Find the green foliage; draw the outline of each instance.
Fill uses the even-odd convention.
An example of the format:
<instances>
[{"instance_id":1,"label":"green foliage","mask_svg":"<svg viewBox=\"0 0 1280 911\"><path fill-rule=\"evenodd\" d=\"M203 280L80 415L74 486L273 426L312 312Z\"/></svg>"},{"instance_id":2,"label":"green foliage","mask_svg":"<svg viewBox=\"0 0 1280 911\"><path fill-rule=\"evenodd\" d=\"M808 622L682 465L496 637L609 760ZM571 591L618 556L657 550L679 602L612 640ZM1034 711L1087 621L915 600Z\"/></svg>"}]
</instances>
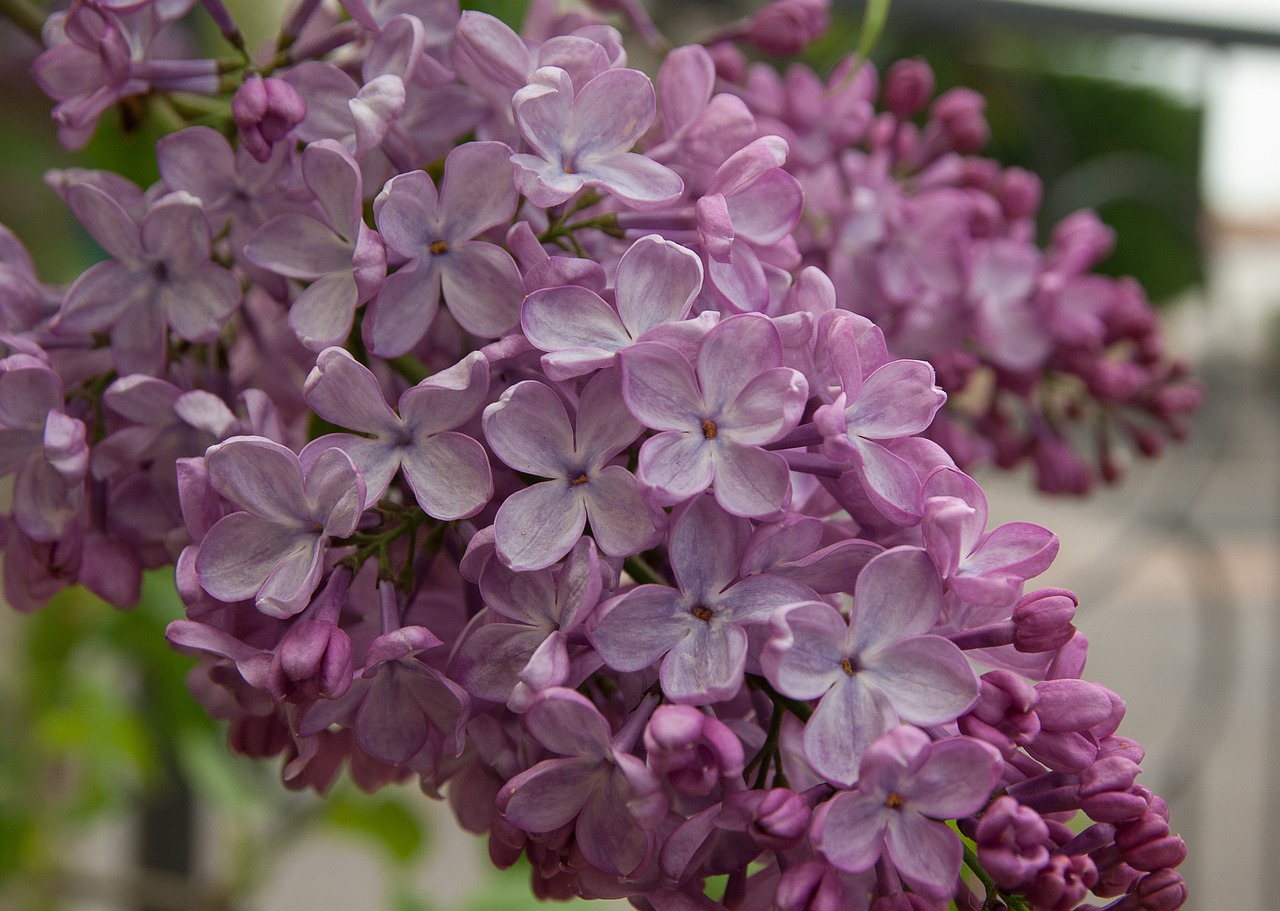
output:
<instances>
[{"instance_id":1,"label":"green foliage","mask_svg":"<svg viewBox=\"0 0 1280 911\"><path fill-rule=\"evenodd\" d=\"M463 0L461 7L487 13L500 19L515 29L519 29L527 10L528 0Z\"/></svg>"},{"instance_id":2,"label":"green foliage","mask_svg":"<svg viewBox=\"0 0 1280 911\"><path fill-rule=\"evenodd\" d=\"M407 866L421 858L428 844L428 834L420 817L394 796L383 794L374 797L340 790L326 799L323 818L329 825L369 840L392 862Z\"/></svg>"}]
</instances>

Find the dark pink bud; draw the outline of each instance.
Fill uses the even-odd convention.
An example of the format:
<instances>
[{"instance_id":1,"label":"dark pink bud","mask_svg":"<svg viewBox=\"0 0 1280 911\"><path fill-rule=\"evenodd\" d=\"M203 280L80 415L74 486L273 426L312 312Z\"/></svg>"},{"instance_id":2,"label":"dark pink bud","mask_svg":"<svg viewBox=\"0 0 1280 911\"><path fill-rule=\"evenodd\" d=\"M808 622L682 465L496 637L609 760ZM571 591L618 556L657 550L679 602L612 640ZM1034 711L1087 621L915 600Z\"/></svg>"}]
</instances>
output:
<instances>
[{"instance_id":1,"label":"dark pink bud","mask_svg":"<svg viewBox=\"0 0 1280 911\"><path fill-rule=\"evenodd\" d=\"M354 678L350 639L346 632L328 620L305 620L295 624L277 648L268 675L268 687L275 698L295 702L320 698L333 699L345 693Z\"/></svg>"},{"instance_id":2,"label":"dark pink bud","mask_svg":"<svg viewBox=\"0 0 1280 911\"><path fill-rule=\"evenodd\" d=\"M962 716L959 722L962 733L985 740L1007 755L1015 746L1030 743L1040 732L1041 724L1034 710L1038 699L1035 688L1021 676L1005 670L995 670L982 675L978 700L968 715Z\"/></svg>"},{"instance_id":3,"label":"dark pink bud","mask_svg":"<svg viewBox=\"0 0 1280 911\"><path fill-rule=\"evenodd\" d=\"M1078 602L1072 592L1062 589L1041 589L1027 594L1019 600L1012 615L1015 626L1014 645L1017 650L1026 653L1037 653L1057 650L1067 643L1075 634L1076 629L1072 624Z\"/></svg>"},{"instance_id":4,"label":"dark pink bud","mask_svg":"<svg viewBox=\"0 0 1280 911\"><path fill-rule=\"evenodd\" d=\"M1021 805L1012 797L1003 795L991 804L979 820L976 831L979 859L984 867L1002 889L1017 890L1038 874L1049 862L1049 830L1041 816L1029 808Z\"/></svg>"},{"instance_id":5,"label":"dark pink bud","mask_svg":"<svg viewBox=\"0 0 1280 911\"><path fill-rule=\"evenodd\" d=\"M779 56L788 56L797 54L826 32L829 25L828 7L830 0L775 0L758 11L746 22L743 37L757 48L767 53Z\"/></svg>"},{"instance_id":6,"label":"dark pink bud","mask_svg":"<svg viewBox=\"0 0 1280 911\"><path fill-rule=\"evenodd\" d=\"M1170 868L1153 873L1143 878L1138 884L1136 892L1141 902L1141 908L1145 911L1175 911L1185 903L1188 892L1186 884L1178 873Z\"/></svg>"},{"instance_id":7,"label":"dark pink bud","mask_svg":"<svg viewBox=\"0 0 1280 911\"><path fill-rule=\"evenodd\" d=\"M1101 898L1114 898L1125 895L1130 892L1136 882L1143 874L1122 862L1118 862L1108 866L1099 865L1099 879L1092 888L1093 893Z\"/></svg>"},{"instance_id":8,"label":"dark pink bud","mask_svg":"<svg viewBox=\"0 0 1280 911\"><path fill-rule=\"evenodd\" d=\"M898 60L889 69L885 77L884 98L885 106L897 116L903 119L909 118L921 111L932 97L935 86L934 75L929 65L921 58Z\"/></svg>"},{"instance_id":9,"label":"dark pink bud","mask_svg":"<svg viewBox=\"0 0 1280 911\"><path fill-rule=\"evenodd\" d=\"M1113 754L1098 760L1080 773L1080 787L1081 807L1091 818L1104 822L1116 822L1137 817L1146 812L1150 799L1135 787L1135 780L1140 768L1126 757Z\"/></svg>"},{"instance_id":10,"label":"dark pink bud","mask_svg":"<svg viewBox=\"0 0 1280 911\"><path fill-rule=\"evenodd\" d=\"M1021 168L1011 167L1001 172L996 182L995 193L1008 219L1015 220L1032 217L1039 210L1042 194L1042 184L1037 175Z\"/></svg>"},{"instance_id":11,"label":"dark pink bud","mask_svg":"<svg viewBox=\"0 0 1280 911\"><path fill-rule=\"evenodd\" d=\"M691 706L679 705L664 705L655 710L647 723L644 738L650 767L668 778L673 788L682 795L695 797L708 795L722 779L740 776L743 768L744 756L741 742L725 724Z\"/></svg>"},{"instance_id":12,"label":"dark pink bud","mask_svg":"<svg viewBox=\"0 0 1280 911\"><path fill-rule=\"evenodd\" d=\"M746 57L738 47L729 41L721 41L709 46L707 50L713 61L717 77L731 84L738 84L742 79L746 71L747 65Z\"/></svg>"},{"instance_id":13,"label":"dark pink bud","mask_svg":"<svg viewBox=\"0 0 1280 911\"><path fill-rule=\"evenodd\" d=\"M932 117L941 127L951 142L956 151L968 154L976 151L988 142L990 131L984 115L985 99L978 93L965 87L957 87L947 91L938 97L933 106Z\"/></svg>"},{"instance_id":14,"label":"dark pink bud","mask_svg":"<svg viewBox=\"0 0 1280 911\"><path fill-rule=\"evenodd\" d=\"M306 104L296 90L284 80L273 78L264 79L256 74L251 74L236 92L232 100L232 111L241 143L258 161L265 161L270 157L272 148L306 117Z\"/></svg>"},{"instance_id":15,"label":"dark pink bud","mask_svg":"<svg viewBox=\"0 0 1280 911\"><path fill-rule=\"evenodd\" d=\"M1105 687L1087 680L1069 679L1047 680L1035 685L1038 698L1036 710L1044 730L1055 732L1083 732L1108 722L1113 712L1112 693Z\"/></svg>"},{"instance_id":16,"label":"dark pink bud","mask_svg":"<svg viewBox=\"0 0 1280 911\"><path fill-rule=\"evenodd\" d=\"M1044 493L1085 495L1093 487L1093 479L1089 468L1075 452L1067 440L1052 434L1046 434L1037 440L1033 461L1036 473L1036 484Z\"/></svg>"},{"instance_id":17,"label":"dark pink bud","mask_svg":"<svg viewBox=\"0 0 1280 911\"><path fill-rule=\"evenodd\" d=\"M757 790L738 791L726 798L724 808L717 824L728 829L747 832L756 843L767 849L784 850L795 846L804 835L809 825L811 809L802 796L787 788L775 788L766 792Z\"/></svg>"},{"instance_id":18,"label":"dark pink bud","mask_svg":"<svg viewBox=\"0 0 1280 911\"><path fill-rule=\"evenodd\" d=\"M1024 892L1035 907L1044 911L1070 911L1083 900L1090 887L1097 881L1097 871L1092 861L1085 855L1072 856L1056 855Z\"/></svg>"},{"instance_id":19,"label":"dark pink bud","mask_svg":"<svg viewBox=\"0 0 1280 911\"><path fill-rule=\"evenodd\" d=\"M774 900L774 911L843 911L847 906L845 893L837 872L826 863L810 860L792 867L782 874L777 885Z\"/></svg>"}]
</instances>

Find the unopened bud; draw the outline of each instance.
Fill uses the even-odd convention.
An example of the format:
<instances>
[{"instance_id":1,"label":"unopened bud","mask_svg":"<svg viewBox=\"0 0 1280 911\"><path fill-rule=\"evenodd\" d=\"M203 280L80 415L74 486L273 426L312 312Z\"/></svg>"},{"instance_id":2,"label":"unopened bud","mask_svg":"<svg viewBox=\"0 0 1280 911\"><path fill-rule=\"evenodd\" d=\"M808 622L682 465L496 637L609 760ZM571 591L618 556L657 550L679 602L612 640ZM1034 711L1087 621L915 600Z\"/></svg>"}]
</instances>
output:
<instances>
[{"instance_id":1,"label":"unopened bud","mask_svg":"<svg viewBox=\"0 0 1280 911\"><path fill-rule=\"evenodd\" d=\"M885 77L884 100L885 106L902 120L913 116L924 108L933 95L935 84L933 71L927 63L921 58L898 60L889 69Z\"/></svg>"}]
</instances>

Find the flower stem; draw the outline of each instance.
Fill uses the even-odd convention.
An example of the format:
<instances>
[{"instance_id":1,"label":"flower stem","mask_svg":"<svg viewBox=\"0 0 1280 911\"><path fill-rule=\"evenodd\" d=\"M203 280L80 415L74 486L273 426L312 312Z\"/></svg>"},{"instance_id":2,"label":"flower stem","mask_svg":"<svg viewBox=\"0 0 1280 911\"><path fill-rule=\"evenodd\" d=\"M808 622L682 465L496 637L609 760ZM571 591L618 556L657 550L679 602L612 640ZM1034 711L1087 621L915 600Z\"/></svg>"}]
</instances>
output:
<instances>
[{"instance_id":1,"label":"flower stem","mask_svg":"<svg viewBox=\"0 0 1280 911\"><path fill-rule=\"evenodd\" d=\"M639 584L653 584L666 586L670 585L661 575L639 556L635 555L624 559L624 569L629 576Z\"/></svg>"},{"instance_id":2,"label":"flower stem","mask_svg":"<svg viewBox=\"0 0 1280 911\"><path fill-rule=\"evenodd\" d=\"M43 46L42 32L45 19L44 14L35 6L24 0L0 0L0 18L6 18L39 44Z\"/></svg>"}]
</instances>

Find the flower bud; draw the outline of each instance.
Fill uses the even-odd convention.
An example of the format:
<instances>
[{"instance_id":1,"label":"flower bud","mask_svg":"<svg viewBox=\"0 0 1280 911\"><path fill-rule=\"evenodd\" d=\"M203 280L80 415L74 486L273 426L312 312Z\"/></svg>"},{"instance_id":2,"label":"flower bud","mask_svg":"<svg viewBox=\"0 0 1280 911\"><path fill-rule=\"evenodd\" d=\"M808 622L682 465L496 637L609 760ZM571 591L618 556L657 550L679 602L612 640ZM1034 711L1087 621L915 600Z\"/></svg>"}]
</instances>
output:
<instances>
[{"instance_id":1,"label":"flower bud","mask_svg":"<svg viewBox=\"0 0 1280 911\"><path fill-rule=\"evenodd\" d=\"M1090 887L1097 881L1097 871L1090 857L1082 855L1075 856L1055 855L1025 891L1027 897L1037 909L1045 911L1071 911L1083 900Z\"/></svg>"},{"instance_id":2,"label":"flower bud","mask_svg":"<svg viewBox=\"0 0 1280 911\"><path fill-rule=\"evenodd\" d=\"M964 154L975 152L987 143L990 135L990 130L984 115L985 101L981 95L970 89L959 87L944 92L934 103L931 116L941 127L957 152Z\"/></svg>"},{"instance_id":3,"label":"flower bud","mask_svg":"<svg viewBox=\"0 0 1280 911\"><path fill-rule=\"evenodd\" d=\"M994 191L1008 219L1017 220L1034 216L1040 205L1042 194L1042 185L1040 179L1033 173L1017 167L1011 167L1002 171L997 180Z\"/></svg>"},{"instance_id":4,"label":"flower bud","mask_svg":"<svg viewBox=\"0 0 1280 911\"><path fill-rule=\"evenodd\" d=\"M782 874L777 885L774 900L774 911L843 911L847 906L845 893L836 870L821 861L809 860L791 867Z\"/></svg>"},{"instance_id":5,"label":"flower bud","mask_svg":"<svg viewBox=\"0 0 1280 911\"><path fill-rule=\"evenodd\" d=\"M983 866L1001 888L1012 890L1021 889L1028 880L1036 876L1049 862L1049 852L1046 846L1049 836L1048 828L1040 815L1007 795L1003 795L993 802L978 821L975 839L978 845L978 856Z\"/></svg>"},{"instance_id":6,"label":"flower bud","mask_svg":"<svg viewBox=\"0 0 1280 911\"><path fill-rule=\"evenodd\" d=\"M740 776L745 761L741 742L727 726L712 716L687 705L664 705L654 711L645 729L644 740L650 767L656 772L667 777L674 789L683 796L698 797L708 795L721 779Z\"/></svg>"},{"instance_id":7,"label":"flower bud","mask_svg":"<svg viewBox=\"0 0 1280 911\"><path fill-rule=\"evenodd\" d=\"M1141 902L1141 908L1145 911L1175 911L1185 903L1188 890L1181 876L1175 870L1165 869L1153 873L1143 878L1138 884L1136 892Z\"/></svg>"},{"instance_id":8,"label":"flower bud","mask_svg":"<svg viewBox=\"0 0 1280 911\"><path fill-rule=\"evenodd\" d=\"M778 56L790 56L798 53L824 34L829 26L828 6L830 0L775 0L758 11L746 22L743 37L761 51Z\"/></svg>"},{"instance_id":9,"label":"flower bud","mask_svg":"<svg viewBox=\"0 0 1280 911\"><path fill-rule=\"evenodd\" d=\"M281 79L265 78L253 73L238 89L232 99L232 112L242 146L258 160L264 162L270 158L273 146L280 141L305 118L307 111L305 102L293 86Z\"/></svg>"},{"instance_id":10,"label":"flower bud","mask_svg":"<svg viewBox=\"0 0 1280 911\"><path fill-rule=\"evenodd\" d=\"M295 702L319 698L334 699L346 692L354 678L350 639L346 632L328 620L305 620L295 624L276 649L268 676L268 687L274 698Z\"/></svg>"},{"instance_id":11,"label":"flower bud","mask_svg":"<svg viewBox=\"0 0 1280 911\"><path fill-rule=\"evenodd\" d=\"M921 57L896 61L889 69L885 77L884 100L885 106L902 120L913 116L924 108L933 95L935 84L933 71Z\"/></svg>"},{"instance_id":12,"label":"flower bud","mask_svg":"<svg viewBox=\"0 0 1280 911\"><path fill-rule=\"evenodd\" d=\"M1063 589L1041 589L1027 594L1020 599L1013 612L1014 629L1014 645L1017 650L1026 653L1037 653L1058 650L1074 636L1076 629L1072 624L1078 602L1073 593Z\"/></svg>"},{"instance_id":13,"label":"flower bud","mask_svg":"<svg viewBox=\"0 0 1280 911\"><path fill-rule=\"evenodd\" d=\"M1104 822L1116 822L1137 817L1147 811L1149 798L1135 788L1135 779L1141 768L1125 757L1118 754L1101 758L1080 773L1080 786L1081 808L1093 819Z\"/></svg>"},{"instance_id":14,"label":"flower bud","mask_svg":"<svg viewBox=\"0 0 1280 911\"><path fill-rule=\"evenodd\" d=\"M726 798L723 811L717 824L726 829L747 832L757 844L767 849L784 850L795 846L806 833L812 810L803 797L788 788L778 787L768 791L752 790L738 791Z\"/></svg>"}]
</instances>

